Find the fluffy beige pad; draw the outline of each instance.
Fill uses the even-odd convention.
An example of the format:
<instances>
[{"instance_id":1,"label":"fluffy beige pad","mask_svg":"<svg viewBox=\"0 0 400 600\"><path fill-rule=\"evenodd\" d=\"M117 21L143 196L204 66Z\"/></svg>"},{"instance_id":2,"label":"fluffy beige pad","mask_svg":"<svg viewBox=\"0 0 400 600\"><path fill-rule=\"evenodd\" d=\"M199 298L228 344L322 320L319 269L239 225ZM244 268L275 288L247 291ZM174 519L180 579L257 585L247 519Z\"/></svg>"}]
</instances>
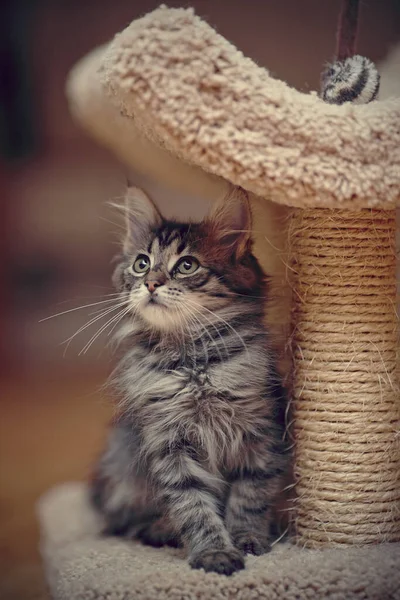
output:
<instances>
[{"instance_id":1,"label":"fluffy beige pad","mask_svg":"<svg viewBox=\"0 0 400 600\"><path fill-rule=\"evenodd\" d=\"M262 557L247 557L245 571L228 577L191 570L186 561L183 550L149 548L133 542L102 538L99 534L100 525L87 502L87 489L83 484L69 483L52 490L40 500L38 509L42 532L41 548L51 592L55 600L266 600L324 599L347 600L400 600L400 544L395 544L358 548L333 549L321 551L304 550L285 544L278 544L271 553Z\"/></svg>"},{"instance_id":2,"label":"fluffy beige pad","mask_svg":"<svg viewBox=\"0 0 400 600\"><path fill-rule=\"evenodd\" d=\"M151 140L155 147L215 175L219 175L255 193L280 203L294 206L369 207L394 207L399 198L400 182L400 99L390 99L365 105L327 105L314 94L304 94L273 78L195 15L192 9L172 9L162 7L133 22L107 46L78 64L71 76L68 88L73 110L91 131L122 155L136 153L126 148L138 139L146 145ZM100 108L109 121L87 114ZM138 150L131 163L145 160ZM95 107L87 102L92 97Z\"/></svg>"}]
</instances>

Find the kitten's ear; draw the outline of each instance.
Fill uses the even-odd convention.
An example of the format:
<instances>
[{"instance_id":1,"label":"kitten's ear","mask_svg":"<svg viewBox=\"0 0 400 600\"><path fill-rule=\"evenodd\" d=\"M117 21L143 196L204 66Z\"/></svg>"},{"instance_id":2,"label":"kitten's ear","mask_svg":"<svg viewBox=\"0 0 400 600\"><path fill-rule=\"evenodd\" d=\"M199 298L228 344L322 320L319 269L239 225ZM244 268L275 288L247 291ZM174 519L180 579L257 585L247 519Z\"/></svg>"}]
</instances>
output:
<instances>
[{"instance_id":1,"label":"kitten's ear","mask_svg":"<svg viewBox=\"0 0 400 600\"><path fill-rule=\"evenodd\" d=\"M250 205L246 191L239 187L231 186L222 201L217 202L207 220L212 229L213 236L217 243L224 247L232 254L239 258L248 250L251 242L251 229L252 223Z\"/></svg>"},{"instance_id":2,"label":"kitten's ear","mask_svg":"<svg viewBox=\"0 0 400 600\"><path fill-rule=\"evenodd\" d=\"M124 244L124 250L127 251L133 246L137 247L146 244L150 231L160 226L162 222L162 216L154 204L146 194L138 188L129 185L126 192L125 199L125 211L126 233Z\"/></svg>"}]
</instances>

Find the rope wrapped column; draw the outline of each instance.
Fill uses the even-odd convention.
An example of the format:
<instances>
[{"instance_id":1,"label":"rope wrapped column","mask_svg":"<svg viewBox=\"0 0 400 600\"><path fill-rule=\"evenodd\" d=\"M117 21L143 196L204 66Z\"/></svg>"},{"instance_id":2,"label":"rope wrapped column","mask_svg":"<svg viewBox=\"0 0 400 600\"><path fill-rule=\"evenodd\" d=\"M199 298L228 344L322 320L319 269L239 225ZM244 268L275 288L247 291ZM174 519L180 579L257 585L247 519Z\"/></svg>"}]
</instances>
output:
<instances>
[{"instance_id":1,"label":"rope wrapped column","mask_svg":"<svg viewBox=\"0 0 400 600\"><path fill-rule=\"evenodd\" d=\"M296 443L295 477L297 482L296 517L297 540L300 544L311 547L346 544L365 544L400 540L400 404L398 384L396 380L396 352L398 336L396 301L395 211L365 210L354 212L342 210L312 209L294 211L290 232L293 274L293 347L295 369L293 386L294 432Z\"/></svg>"}]
</instances>

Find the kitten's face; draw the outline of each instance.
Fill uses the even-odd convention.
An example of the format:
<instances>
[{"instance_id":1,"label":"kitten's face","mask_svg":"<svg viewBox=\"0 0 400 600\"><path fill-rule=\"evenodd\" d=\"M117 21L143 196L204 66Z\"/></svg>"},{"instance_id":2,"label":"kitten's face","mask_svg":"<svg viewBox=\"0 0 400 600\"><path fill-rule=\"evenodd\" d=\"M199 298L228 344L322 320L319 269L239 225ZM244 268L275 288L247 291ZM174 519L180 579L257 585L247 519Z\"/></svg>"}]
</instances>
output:
<instances>
[{"instance_id":1,"label":"kitten's face","mask_svg":"<svg viewBox=\"0 0 400 600\"><path fill-rule=\"evenodd\" d=\"M186 224L164 220L151 202L140 190L129 189L127 203L127 235L124 246L124 259L116 269L114 280L118 290L128 295L133 317L139 317L152 328L167 331L174 331L179 335L190 329L197 329L212 322L213 311L223 308L232 309L246 297L263 297L263 274L250 249L250 215L246 196L241 190L236 198L228 197L204 222L197 224Z\"/></svg>"}]
</instances>

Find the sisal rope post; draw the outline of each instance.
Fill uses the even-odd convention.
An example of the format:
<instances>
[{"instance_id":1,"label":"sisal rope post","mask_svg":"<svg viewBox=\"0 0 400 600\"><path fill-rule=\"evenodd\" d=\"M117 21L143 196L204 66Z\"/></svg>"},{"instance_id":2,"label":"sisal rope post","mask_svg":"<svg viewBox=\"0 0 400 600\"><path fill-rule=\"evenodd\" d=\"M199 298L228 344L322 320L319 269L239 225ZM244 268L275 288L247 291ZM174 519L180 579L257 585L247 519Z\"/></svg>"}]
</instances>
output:
<instances>
[{"instance_id":1,"label":"sisal rope post","mask_svg":"<svg viewBox=\"0 0 400 600\"><path fill-rule=\"evenodd\" d=\"M291 262L293 267L293 326L292 347L294 363L293 392L296 496L295 525L298 544L314 548L347 544L359 545L400 541L400 401L397 374L398 320L396 309L396 210L343 210L309 209L293 213L290 231ZM341 104L346 101L369 102L375 98L379 88L379 77L373 64L360 57L350 58L354 55L359 0L343 0L337 39L337 60L322 78L322 95L325 100ZM373 84L364 96L357 97L353 92L343 93L343 77L351 71L358 73L357 90L369 77ZM339 81L338 92L335 96L335 81Z\"/></svg>"},{"instance_id":2,"label":"sisal rope post","mask_svg":"<svg viewBox=\"0 0 400 600\"><path fill-rule=\"evenodd\" d=\"M293 332L293 350L295 367L293 392L296 451L295 475L297 484L296 519L297 540L302 545L314 548L344 544L363 544L400 541L400 416L399 391L396 381L396 350L397 344L395 222L395 211L367 210L355 212L340 210L311 209L294 211L290 233L294 277Z\"/></svg>"}]
</instances>

